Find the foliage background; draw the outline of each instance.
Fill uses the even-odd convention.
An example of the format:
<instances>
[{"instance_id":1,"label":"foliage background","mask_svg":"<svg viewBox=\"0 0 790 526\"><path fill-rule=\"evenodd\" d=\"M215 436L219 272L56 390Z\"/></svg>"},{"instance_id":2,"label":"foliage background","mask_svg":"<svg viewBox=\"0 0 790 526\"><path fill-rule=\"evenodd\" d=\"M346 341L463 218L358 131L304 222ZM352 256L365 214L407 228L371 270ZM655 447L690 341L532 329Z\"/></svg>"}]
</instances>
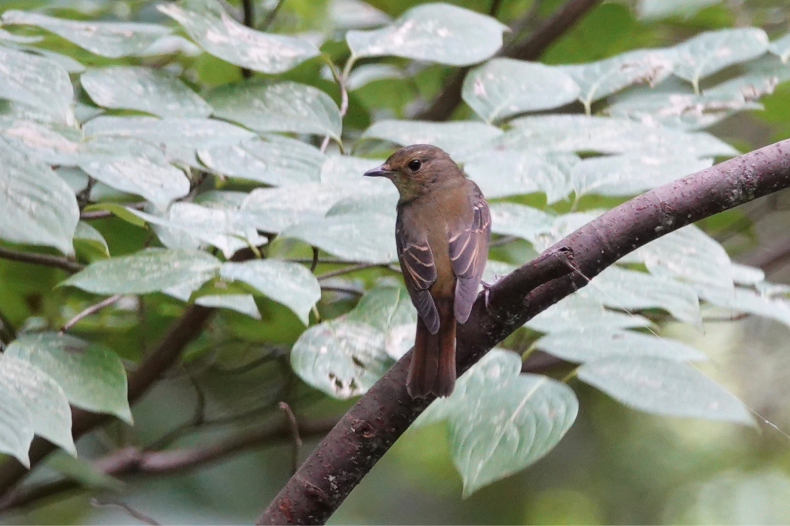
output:
<instances>
[{"instance_id":1,"label":"foliage background","mask_svg":"<svg viewBox=\"0 0 790 526\"><path fill-rule=\"evenodd\" d=\"M408 432L346 501L331 521L337 523L778 523L790 521L790 438L767 427L760 433L730 424L648 415L630 410L577 380L572 385L580 400L580 414L575 424L553 452L524 471L461 499L462 485L450 459L444 425L436 424ZM280 395L281 364L279 360L229 381L210 373L201 356L229 326L235 335L269 350L292 343L304 328L295 315L281 306L259 303L270 333L240 315L223 312L205 338L191 346L184 368L161 383L134 408L135 428L118 423L78 444L83 458L101 454L112 443L148 444L191 415L196 400L191 378L198 378L207 396L207 413L221 415L256 406ZM670 46L705 30L749 26L763 27L772 39L787 32L790 14L781 1L700 2L711 5L687 13L650 11L673 2L606 2L596 7L546 51L540 60L551 65L594 61L640 47ZM240 523L255 517L288 478L291 462L291 444L279 444L240 454L189 474L158 478L141 477L128 480L121 500L163 523ZM747 317L733 322L707 323L704 335L669 322L663 333L690 342L711 357L704 371L741 396L746 403L782 429L790 428L785 392L788 382L787 327L763 318ZM741 210L712 218L703 225L737 259L765 269L774 283L790 279L783 257L765 257L767 247L776 250L790 223L785 195L779 195ZM21 303L4 302L2 311L14 324L47 325L70 318L61 308L75 313L92 301L52 287L63 279L59 271L2 260L0 264L0 297L25 299ZM136 311L97 315L79 326L79 333L102 339L123 357L134 361L179 312L178 302L158 294ZM345 128L362 130L383 115L400 117L412 112L416 93L430 101L449 68L430 64L408 81L382 81L352 93ZM790 89L786 83L761 100L766 110L739 113L708 130L745 152L790 136ZM149 2L10 0L2 9L50 7L49 13L63 18L168 22ZM128 523L131 519L120 509L93 506L85 493L3 518L9 523ZM327 2L285 0L270 29L278 33L327 32L334 6ZM137 250L149 234L116 218L91 222L109 242L114 257ZM193 85L205 89L241 79L239 68L204 53L195 59ZM350 404L318 397L311 389L290 379L295 385L288 395L301 416L339 415ZM335 84L321 75L321 63L313 59L287 72L280 77L316 86L340 100ZM106 60L50 35L39 46L49 47L96 67L135 59ZM502 1L498 19L507 23L532 8L529 1ZM394 18L417 2L373 1L369 3ZM229 430L222 427L182 439L183 447L223 436ZM337 60L345 55L341 36L323 47ZM562 2L546 0L536 7L539 16L547 16ZM327 306L326 318L346 311L354 301ZM227 364L246 361L239 349L227 348ZM486 13L489 4L470 0L456 4ZM275 1L256 3L260 19L276 5ZM383 272L360 273L362 283L369 283ZM463 106L455 117L468 118L472 113ZM45 469L34 478L52 477ZM276 390L262 392L262 384Z\"/></svg>"}]
</instances>

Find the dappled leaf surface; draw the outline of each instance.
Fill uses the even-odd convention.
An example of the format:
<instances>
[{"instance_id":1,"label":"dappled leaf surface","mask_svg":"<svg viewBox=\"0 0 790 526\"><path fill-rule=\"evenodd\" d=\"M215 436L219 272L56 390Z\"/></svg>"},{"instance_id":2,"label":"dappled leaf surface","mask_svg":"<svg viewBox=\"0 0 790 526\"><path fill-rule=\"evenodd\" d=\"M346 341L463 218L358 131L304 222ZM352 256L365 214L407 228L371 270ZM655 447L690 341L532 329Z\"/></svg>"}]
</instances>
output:
<instances>
[{"instance_id":1,"label":"dappled leaf surface","mask_svg":"<svg viewBox=\"0 0 790 526\"><path fill-rule=\"evenodd\" d=\"M604 330L593 327L585 329L569 330L547 334L535 342L535 347L567 361L583 363L603 358L621 356L651 356L678 361L696 361L708 359L705 355L692 347L675 340L637 332L614 329Z\"/></svg>"},{"instance_id":2,"label":"dappled leaf surface","mask_svg":"<svg viewBox=\"0 0 790 526\"><path fill-rule=\"evenodd\" d=\"M74 120L71 108L72 100L74 95L68 72L58 64L50 59L0 46L0 98L21 102L56 116L59 121L68 124Z\"/></svg>"}]
</instances>

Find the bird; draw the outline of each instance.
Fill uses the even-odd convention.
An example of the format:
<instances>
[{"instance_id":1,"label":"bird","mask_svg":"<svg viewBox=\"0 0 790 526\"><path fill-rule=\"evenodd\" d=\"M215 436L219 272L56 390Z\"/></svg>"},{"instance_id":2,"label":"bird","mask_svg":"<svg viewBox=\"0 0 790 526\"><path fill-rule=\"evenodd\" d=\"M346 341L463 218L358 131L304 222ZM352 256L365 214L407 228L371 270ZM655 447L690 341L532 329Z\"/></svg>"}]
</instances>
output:
<instances>
[{"instance_id":1,"label":"bird","mask_svg":"<svg viewBox=\"0 0 790 526\"><path fill-rule=\"evenodd\" d=\"M398 149L382 165L363 173L370 177L385 177L393 182L399 193L395 236L398 257L407 290L418 314L415 341L407 381L407 391L413 399L433 394L439 397L449 396L454 389L456 378L456 323L466 324L477 296L482 274L487 260L491 226L491 219L488 205L479 187L469 179L446 152L434 145L416 144Z\"/></svg>"}]
</instances>

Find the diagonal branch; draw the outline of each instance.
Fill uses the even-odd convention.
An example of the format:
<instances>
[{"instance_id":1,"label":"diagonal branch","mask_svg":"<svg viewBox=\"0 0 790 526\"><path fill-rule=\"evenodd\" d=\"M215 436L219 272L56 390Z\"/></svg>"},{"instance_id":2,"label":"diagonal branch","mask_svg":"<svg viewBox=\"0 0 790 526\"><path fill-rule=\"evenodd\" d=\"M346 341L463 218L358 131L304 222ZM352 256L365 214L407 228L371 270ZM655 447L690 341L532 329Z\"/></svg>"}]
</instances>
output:
<instances>
[{"instance_id":1,"label":"diagonal branch","mask_svg":"<svg viewBox=\"0 0 790 526\"><path fill-rule=\"evenodd\" d=\"M60 268L70 273L76 273L83 269L83 265L65 257L29 252L21 251L0 247L0 259L5 259L15 261Z\"/></svg>"},{"instance_id":2,"label":"diagonal branch","mask_svg":"<svg viewBox=\"0 0 790 526\"><path fill-rule=\"evenodd\" d=\"M659 237L696 221L790 186L790 140L785 140L719 164L641 195L605 213L558 242L537 260L544 261L556 254L558 259L568 257L576 272L559 277L546 276L553 267L549 264L538 268L530 262L500 280L489 289L487 309L481 296L475 304L469 322L458 326L457 353L458 373L463 373L499 342L534 316L586 284L592 278L626 254ZM405 387L411 353L407 353L354 405L305 462L258 519L257 524L317 524L325 522L378 460L432 400L410 398Z\"/></svg>"},{"instance_id":3,"label":"diagonal branch","mask_svg":"<svg viewBox=\"0 0 790 526\"><path fill-rule=\"evenodd\" d=\"M525 60L537 60L547 48L570 28L587 12L602 0L569 0L547 21L526 39L514 42L501 49L496 56ZM442 121L447 120L462 101L462 89L465 76L471 68L466 67L451 73L439 93L429 107L414 116L414 120Z\"/></svg>"}]
</instances>

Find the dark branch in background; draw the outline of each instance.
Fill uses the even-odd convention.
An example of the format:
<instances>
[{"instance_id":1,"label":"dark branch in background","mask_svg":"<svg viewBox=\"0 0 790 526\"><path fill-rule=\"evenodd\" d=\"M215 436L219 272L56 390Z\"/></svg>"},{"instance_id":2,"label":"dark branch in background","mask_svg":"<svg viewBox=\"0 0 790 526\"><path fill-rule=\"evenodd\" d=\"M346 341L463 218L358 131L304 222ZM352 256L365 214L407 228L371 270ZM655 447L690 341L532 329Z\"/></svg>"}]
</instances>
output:
<instances>
[{"instance_id":1,"label":"dark branch in background","mask_svg":"<svg viewBox=\"0 0 790 526\"><path fill-rule=\"evenodd\" d=\"M183 473L221 460L237 453L265 445L293 441L294 434L307 438L322 436L331 430L337 423L337 418L325 418L314 420L303 420L277 419L267 425L219 440L213 444L197 448L190 448L161 451L142 451L134 447L122 448L94 462L94 467L104 474L120 478L136 475L167 475ZM29 485L12 492L0 500L0 511L4 512L21 507L83 488L79 482L71 479L61 479L54 481Z\"/></svg>"},{"instance_id":2,"label":"dark branch in background","mask_svg":"<svg viewBox=\"0 0 790 526\"><path fill-rule=\"evenodd\" d=\"M525 60L537 60L547 48L579 20L585 13L602 0L569 0L540 27L526 39L510 43L501 49L496 56ZM412 117L416 120L441 121L447 120L462 101L461 95L464 78L471 68L466 67L457 70L449 75L439 93L429 107ZM524 25L523 21L519 21L514 25L519 26ZM532 16L532 11L527 15Z\"/></svg>"},{"instance_id":3,"label":"dark branch in background","mask_svg":"<svg viewBox=\"0 0 790 526\"><path fill-rule=\"evenodd\" d=\"M243 14L243 24L249 28L254 28L254 0L242 0ZM241 68L242 75L245 79L252 77L253 73L252 71L246 68Z\"/></svg>"},{"instance_id":4,"label":"dark branch in background","mask_svg":"<svg viewBox=\"0 0 790 526\"><path fill-rule=\"evenodd\" d=\"M99 508L118 508L139 521L154 526L159 526L161 523L146 515L136 510L129 505L121 501L102 501L98 499L91 499L90 502L92 506Z\"/></svg>"},{"instance_id":5,"label":"dark branch in background","mask_svg":"<svg viewBox=\"0 0 790 526\"><path fill-rule=\"evenodd\" d=\"M290 407L286 402L283 401L278 404L280 409L283 411L286 417L286 422L291 432L293 450L292 457L292 467L291 476L297 471L299 464L298 460L302 444L299 429L299 425L296 417Z\"/></svg>"},{"instance_id":6,"label":"dark branch in background","mask_svg":"<svg viewBox=\"0 0 790 526\"><path fill-rule=\"evenodd\" d=\"M263 22L260 29L261 31L265 31L271 25L275 18L278 12L284 3L284 0L279 0L273 9L267 13L266 17Z\"/></svg>"},{"instance_id":7,"label":"dark branch in background","mask_svg":"<svg viewBox=\"0 0 790 526\"><path fill-rule=\"evenodd\" d=\"M64 257L21 251L0 247L0 259L4 259L53 267L60 268L70 273L76 273L83 269L84 265L81 264Z\"/></svg>"},{"instance_id":8,"label":"dark branch in background","mask_svg":"<svg viewBox=\"0 0 790 526\"><path fill-rule=\"evenodd\" d=\"M489 8L488 15L492 17L496 17L497 14L502 2L502 0L492 0Z\"/></svg>"},{"instance_id":9,"label":"dark branch in background","mask_svg":"<svg viewBox=\"0 0 790 526\"><path fill-rule=\"evenodd\" d=\"M469 321L457 328L457 373L462 374L498 343L534 316L586 284L592 278L626 254L659 237L696 221L790 186L790 139L727 161L639 196L605 213L558 242L536 260L543 266L528 263L497 282L488 291L488 302L478 297ZM317 524L325 522L378 460L432 400L428 399L412 400L405 388L410 351L390 369L345 415L275 498L258 520L258 524ZM569 261L576 270L558 278L559 265L551 263L552 259Z\"/></svg>"}]
</instances>

